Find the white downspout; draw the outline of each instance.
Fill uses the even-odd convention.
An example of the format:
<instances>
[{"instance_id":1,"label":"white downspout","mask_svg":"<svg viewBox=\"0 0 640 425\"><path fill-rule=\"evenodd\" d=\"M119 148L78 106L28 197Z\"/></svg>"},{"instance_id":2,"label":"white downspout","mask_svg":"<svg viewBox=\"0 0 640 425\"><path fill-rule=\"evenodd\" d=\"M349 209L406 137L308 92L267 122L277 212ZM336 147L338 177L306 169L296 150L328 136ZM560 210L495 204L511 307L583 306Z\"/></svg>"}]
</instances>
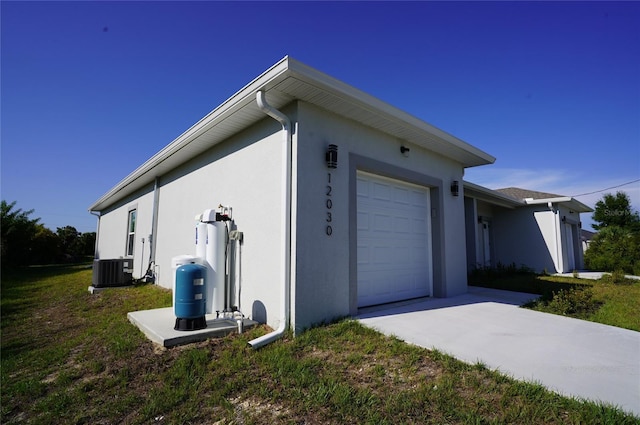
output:
<instances>
[{"instance_id":1,"label":"white downspout","mask_svg":"<svg viewBox=\"0 0 640 425\"><path fill-rule=\"evenodd\" d=\"M278 328L274 331L270 333L250 341L249 344L252 348L257 349L274 341L283 336L289 325L290 319L291 251L291 209L292 175L292 128L290 119L280 111L274 108L267 103L265 94L263 90L259 90L256 95L258 107L269 116L276 120L282 125L284 136L282 184L283 189L282 194L282 206L284 213L282 216L282 224L281 241L283 261L281 296L281 321Z\"/></svg>"},{"instance_id":2,"label":"white downspout","mask_svg":"<svg viewBox=\"0 0 640 425\"><path fill-rule=\"evenodd\" d=\"M556 208L555 210L552 202L548 202L548 206L549 210L553 213L554 229L554 235L555 255L555 263L556 273L562 273L563 269L563 264L561 264L560 244L561 238L559 240L559 233L558 226L559 215Z\"/></svg>"},{"instance_id":3,"label":"white downspout","mask_svg":"<svg viewBox=\"0 0 640 425\"><path fill-rule=\"evenodd\" d=\"M156 240L158 219L159 197L159 179L161 178L156 176L154 183L153 208L152 213L151 233L149 236L149 241L150 251L149 260L147 268L147 275L151 269L151 263L156 264L155 260L156 258L156 249L157 245ZM153 274L154 283L158 284L155 274L155 270L154 269ZM143 260L144 263L144 257Z\"/></svg>"},{"instance_id":4,"label":"white downspout","mask_svg":"<svg viewBox=\"0 0 640 425\"><path fill-rule=\"evenodd\" d=\"M94 246L94 259L99 259L99 253L98 249L99 243L100 225L101 213L99 212L89 211L91 215L93 215L97 217L97 223L96 240Z\"/></svg>"}]
</instances>

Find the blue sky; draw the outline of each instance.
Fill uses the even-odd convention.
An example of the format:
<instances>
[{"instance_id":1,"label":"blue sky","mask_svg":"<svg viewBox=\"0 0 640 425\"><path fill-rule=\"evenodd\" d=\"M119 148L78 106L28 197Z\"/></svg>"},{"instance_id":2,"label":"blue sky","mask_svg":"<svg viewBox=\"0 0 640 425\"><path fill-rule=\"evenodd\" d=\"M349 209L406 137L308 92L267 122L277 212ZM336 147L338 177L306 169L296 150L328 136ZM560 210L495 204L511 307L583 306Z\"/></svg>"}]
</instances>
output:
<instances>
[{"instance_id":1,"label":"blue sky","mask_svg":"<svg viewBox=\"0 0 640 425\"><path fill-rule=\"evenodd\" d=\"M568 195L591 192L640 179L640 2L409 2L301 2L1 2L1 199L18 202L18 207L34 210L49 229L70 225L82 232L95 231L97 220L86 211L89 205L160 149L286 54L375 96L496 156L496 164L467 170L465 179L493 188L513 186ZM640 210L640 181L620 188L631 196L634 209ZM602 193L577 198L592 207ZM582 220L589 229L589 213Z\"/></svg>"}]
</instances>

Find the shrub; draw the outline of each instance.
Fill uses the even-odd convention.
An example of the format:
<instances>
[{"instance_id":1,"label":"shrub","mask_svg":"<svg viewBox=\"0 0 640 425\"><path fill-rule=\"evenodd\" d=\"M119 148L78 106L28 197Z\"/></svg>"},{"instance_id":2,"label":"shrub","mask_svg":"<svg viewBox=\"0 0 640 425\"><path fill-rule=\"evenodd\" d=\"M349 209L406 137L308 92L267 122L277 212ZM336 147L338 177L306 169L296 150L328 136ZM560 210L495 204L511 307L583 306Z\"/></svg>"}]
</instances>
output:
<instances>
[{"instance_id":1,"label":"shrub","mask_svg":"<svg viewBox=\"0 0 640 425\"><path fill-rule=\"evenodd\" d=\"M551 299L543 302L542 310L550 313L568 316L579 317L586 317L598 310L602 304L593 298L593 292L591 288L587 287L576 287L554 293Z\"/></svg>"},{"instance_id":2,"label":"shrub","mask_svg":"<svg viewBox=\"0 0 640 425\"><path fill-rule=\"evenodd\" d=\"M626 278L625 272L621 270L616 270L609 274L605 274L601 277L600 281L604 283L620 285L621 284L632 284L636 282L634 279L630 279Z\"/></svg>"},{"instance_id":3,"label":"shrub","mask_svg":"<svg viewBox=\"0 0 640 425\"><path fill-rule=\"evenodd\" d=\"M640 233L634 232L630 230L614 226L610 226L601 230L594 238L585 254L584 259L586 267L592 270L612 271L621 270L628 273L632 273L637 269L640 264L640 259L638 254L640 251Z\"/></svg>"},{"instance_id":4,"label":"shrub","mask_svg":"<svg viewBox=\"0 0 640 425\"><path fill-rule=\"evenodd\" d=\"M626 278L625 277L625 272L622 270L617 269L619 270L614 270L611 275L612 280L614 284L617 284L625 282Z\"/></svg>"},{"instance_id":5,"label":"shrub","mask_svg":"<svg viewBox=\"0 0 640 425\"><path fill-rule=\"evenodd\" d=\"M500 262L497 262L496 267L486 266L476 264L469 274L469 282L479 282L485 279L489 278L491 279L512 277L522 275L534 275L535 271L531 268L523 264L519 267L514 263L506 265Z\"/></svg>"}]
</instances>

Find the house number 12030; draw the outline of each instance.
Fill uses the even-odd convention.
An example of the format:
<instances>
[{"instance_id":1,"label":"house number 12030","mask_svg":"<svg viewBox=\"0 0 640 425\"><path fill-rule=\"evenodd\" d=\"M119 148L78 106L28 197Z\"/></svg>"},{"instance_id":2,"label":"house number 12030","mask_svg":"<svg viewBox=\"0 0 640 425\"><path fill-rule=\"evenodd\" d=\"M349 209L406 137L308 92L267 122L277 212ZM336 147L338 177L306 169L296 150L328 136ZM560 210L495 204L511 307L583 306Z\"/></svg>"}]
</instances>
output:
<instances>
[{"instance_id":1,"label":"house number 12030","mask_svg":"<svg viewBox=\"0 0 640 425\"><path fill-rule=\"evenodd\" d=\"M332 225L333 221L332 216L332 208L333 204L332 197L332 186L331 177L332 177L331 173L328 173L328 179L326 187L326 193L325 191L326 199L325 203L326 209L326 227L325 231L328 236L331 236L333 231Z\"/></svg>"}]
</instances>

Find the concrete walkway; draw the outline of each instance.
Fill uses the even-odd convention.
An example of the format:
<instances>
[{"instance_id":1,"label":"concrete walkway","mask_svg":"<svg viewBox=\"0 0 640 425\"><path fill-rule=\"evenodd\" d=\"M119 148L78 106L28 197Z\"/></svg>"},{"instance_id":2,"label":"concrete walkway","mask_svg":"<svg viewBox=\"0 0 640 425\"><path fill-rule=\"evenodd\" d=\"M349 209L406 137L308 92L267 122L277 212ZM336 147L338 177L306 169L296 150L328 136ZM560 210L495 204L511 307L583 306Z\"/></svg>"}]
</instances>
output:
<instances>
[{"instance_id":1,"label":"concrete walkway","mask_svg":"<svg viewBox=\"0 0 640 425\"><path fill-rule=\"evenodd\" d=\"M609 273L603 272L583 271L579 271L577 277L583 279L598 280L602 278L606 274L611 274ZM569 277L574 277L574 273L557 273L552 276ZM640 276L630 275L625 275L625 278L631 279L640 280Z\"/></svg>"},{"instance_id":2,"label":"concrete walkway","mask_svg":"<svg viewBox=\"0 0 640 425\"><path fill-rule=\"evenodd\" d=\"M496 369L514 378L538 382L550 389L564 395L608 403L640 416L640 332L519 308L521 304L537 297L536 295L474 287L469 287L469 293L447 299L427 299L414 303L382 309L365 310L359 314L358 320L365 325L406 341L429 349L434 348L471 364L481 362L491 369Z\"/></svg>"}]
</instances>

